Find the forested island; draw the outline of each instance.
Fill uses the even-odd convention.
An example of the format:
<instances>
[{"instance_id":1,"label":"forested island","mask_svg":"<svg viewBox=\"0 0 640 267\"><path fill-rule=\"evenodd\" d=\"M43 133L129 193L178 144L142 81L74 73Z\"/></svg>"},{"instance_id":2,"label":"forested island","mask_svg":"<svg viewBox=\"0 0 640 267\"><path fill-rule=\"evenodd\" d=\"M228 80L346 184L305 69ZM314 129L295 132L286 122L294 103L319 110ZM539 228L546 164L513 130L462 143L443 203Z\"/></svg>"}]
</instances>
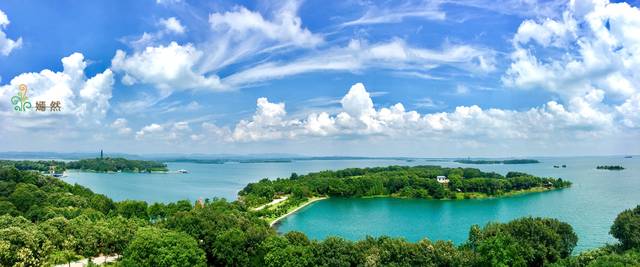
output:
<instances>
[{"instance_id":1,"label":"forested island","mask_svg":"<svg viewBox=\"0 0 640 267\"><path fill-rule=\"evenodd\" d=\"M302 233L293 231L280 236L246 202L215 199L194 203L185 200L167 204L130 200L117 202L79 185L72 185L34 171L21 171L12 166L0 166L0 266L45 266L55 264L65 264L74 260L102 255L118 255L117 266L409 266L539 266L553 264L557 266L632 266L640 264L640 230L637 226L640 222L640 206L623 212L614 221L610 233L621 242L571 256L578 239L570 225L555 219L525 217L505 223L490 223L484 226L471 226L468 241L456 246L450 241L431 241L426 238L414 244L401 238L384 237L371 237L358 241L350 241L335 236L322 240L310 240ZM333 174L352 175L352 171L338 171ZM305 175L295 178L306 181ZM315 174L321 176L329 173L324 172Z\"/></svg>"},{"instance_id":2,"label":"forested island","mask_svg":"<svg viewBox=\"0 0 640 267\"><path fill-rule=\"evenodd\" d=\"M617 165L605 165L601 166L597 166L596 169L613 170L624 170L625 168L621 166Z\"/></svg>"},{"instance_id":3,"label":"forested island","mask_svg":"<svg viewBox=\"0 0 640 267\"><path fill-rule=\"evenodd\" d=\"M76 161L68 161L42 160L37 161L23 160L18 161L8 160L0 160L0 165L7 166L13 166L19 170L34 170L42 172L48 172L52 170L56 173L60 173L68 169L74 169L86 171L103 172L163 172L168 171L166 164L157 161L135 160L131 160L123 158L115 158L106 157L102 158L84 159Z\"/></svg>"},{"instance_id":4,"label":"forested island","mask_svg":"<svg viewBox=\"0 0 640 267\"><path fill-rule=\"evenodd\" d=\"M275 199L287 197L286 199L271 207L258 211L269 223L278 220L285 215L302 206L323 197L390 197L440 199L465 199L503 196L565 188L570 186L571 182L553 178L542 178L519 172L509 172L505 176L492 172L484 172L474 168L446 168L438 166L391 166L387 167L363 168L353 168L335 171L325 171L300 175L294 173L288 178L280 178L275 180L263 179L256 183L251 183L239 192L240 200L252 208L269 203Z\"/></svg>"},{"instance_id":5,"label":"forested island","mask_svg":"<svg viewBox=\"0 0 640 267\"><path fill-rule=\"evenodd\" d=\"M540 161L532 159L522 159L500 160L477 160L465 159L461 159L459 160L455 160L454 162L466 164L527 164L540 163Z\"/></svg>"}]
</instances>

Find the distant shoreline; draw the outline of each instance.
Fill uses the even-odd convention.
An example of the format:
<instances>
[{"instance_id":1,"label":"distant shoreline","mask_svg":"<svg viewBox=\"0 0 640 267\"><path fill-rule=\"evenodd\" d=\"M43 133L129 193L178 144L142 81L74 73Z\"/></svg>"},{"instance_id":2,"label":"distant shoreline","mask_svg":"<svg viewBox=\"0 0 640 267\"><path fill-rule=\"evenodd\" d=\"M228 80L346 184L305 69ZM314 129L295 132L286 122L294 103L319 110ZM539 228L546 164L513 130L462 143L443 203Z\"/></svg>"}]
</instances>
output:
<instances>
[{"instance_id":1,"label":"distant shoreline","mask_svg":"<svg viewBox=\"0 0 640 267\"><path fill-rule=\"evenodd\" d=\"M540 161L539 160L531 159L522 159L500 160L476 160L466 159L463 159L459 160L455 160L453 161L458 163L465 164L533 164L540 163Z\"/></svg>"}]
</instances>

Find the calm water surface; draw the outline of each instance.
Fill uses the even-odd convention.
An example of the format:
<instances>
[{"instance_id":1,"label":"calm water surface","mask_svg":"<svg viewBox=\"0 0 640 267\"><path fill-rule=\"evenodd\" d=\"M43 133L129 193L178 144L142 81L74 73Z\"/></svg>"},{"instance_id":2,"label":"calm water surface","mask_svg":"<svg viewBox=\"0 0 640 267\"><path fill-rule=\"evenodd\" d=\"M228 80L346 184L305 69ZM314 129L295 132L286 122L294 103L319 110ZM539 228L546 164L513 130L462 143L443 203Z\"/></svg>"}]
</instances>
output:
<instances>
[{"instance_id":1,"label":"calm water surface","mask_svg":"<svg viewBox=\"0 0 640 267\"><path fill-rule=\"evenodd\" d=\"M307 160L285 163L237 163L215 164L177 163L167 163L170 173L154 173L150 174L130 173L110 173L70 172L64 180L69 183L78 183L91 189L95 192L104 194L116 200L134 199L152 202L171 202L184 199L196 200L202 198L222 197L231 200L235 200L239 191L249 183L258 181L263 178L289 177L293 171L301 174L331 169L341 169L353 167L366 167L396 165L414 165L419 163L397 160ZM175 172L180 169L188 170L189 174L180 174Z\"/></svg>"},{"instance_id":2,"label":"calm water surface","mask_svg":"<svg viewBox=\"0 0 640 267\"><path fill-rule=\"evenodd\" d=\"M577 252L615 241L607 232L617 213L640 204L640 156L629 159L618 157L579 157L575 158L537 158L543 163L518 165L475 165L417 160L413 162L390 160L343 160L299 161L287 163L201 164L169 163L170 170L187 169L190 174L105 174L73 172L65 180L71 183L78 183L118 200L127 199L136 199L167 202L182 199L210 198L216 196L235 200L237 192L248 183L264 178L286 177L292 172L304 173L329 169L397 165L432 165L474 167L486 171L493 171L504 174L509 171L521 171L540 176L558 177L572 181L574 186L564 190L497 199L473 200L432 200L379 198L367 199L344 199L334 198L317 202L284 219L278 227L278 232L302 231L312 238L322 239L328 236L340 236L348 239L357 240L369 235L375 236L386 235L406 238L412 242L423 238L451 240L458 244L466 240L470 226L474 224L483 225L490 221L505 222L521 216L540 216L557 218L571 224L579 237ZM595 170L596 165L623 165L626 169L622 171ZM553 165L567 164L567 168L553 168Z\"/></svg>"}]
</instances>

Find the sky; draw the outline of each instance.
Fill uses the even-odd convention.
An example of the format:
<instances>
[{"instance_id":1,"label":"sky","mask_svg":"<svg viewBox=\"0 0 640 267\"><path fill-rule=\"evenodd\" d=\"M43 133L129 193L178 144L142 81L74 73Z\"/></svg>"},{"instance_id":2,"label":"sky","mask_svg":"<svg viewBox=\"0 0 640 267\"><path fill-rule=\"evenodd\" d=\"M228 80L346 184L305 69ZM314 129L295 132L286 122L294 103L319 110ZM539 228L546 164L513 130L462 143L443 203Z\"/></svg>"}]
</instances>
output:
<instances>
[{"instance_id":1,"label":"sky","mask_svg":"<svg viewBox=\"0 0 640 267\"><path fill-rule=\"evenodd\" d=\"M117 0L71 1L5 0L0 6L0 151L115 152L141 154L168 153L242 154L283 153L314 155L449 157L494 157L640 154L640 3L593 0L559 1L507 0L498 5L487 0L383 1L291 1L263 1ZM50 111L51 102L60 101L61 111ZM13 98L22 94L29 98L14 103ZM33 106L17 111L26 100ZM45 111L36 108L37 103L44 103Z\"/></svg>"}]
</instances>

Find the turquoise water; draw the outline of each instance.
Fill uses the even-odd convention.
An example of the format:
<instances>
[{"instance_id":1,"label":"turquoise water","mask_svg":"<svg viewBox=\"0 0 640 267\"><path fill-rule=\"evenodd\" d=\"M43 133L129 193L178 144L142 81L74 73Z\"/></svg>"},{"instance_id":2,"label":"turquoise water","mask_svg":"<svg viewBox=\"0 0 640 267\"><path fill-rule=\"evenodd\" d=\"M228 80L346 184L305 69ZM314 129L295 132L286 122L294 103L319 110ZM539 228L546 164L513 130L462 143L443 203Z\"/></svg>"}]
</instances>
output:
<instances>
[{"instance_id":1,"label":"turquoise water","mask_svg":"<svg viewBox=\"0 0 640 267\"><path fill-rule=\"evenodd\" d=\"M385 235L401 237L414 241L424 238L451 240L459 244L467 238L469 227L474 224L483 225L490 221L506 221L523 216L540 216L557 218L571 224L579 237L578 251L599 246L615 240L607 233L614 218L621 211L640 204L640 157L625 159L621 157L581 157L577 158L537 158L543 163L519 165L477 165L419 160L411 162L396 160L331 160L297 161L289 163L260 163L210 164L168 163L170 170L187 169L190 174L142 174L120 173L115 174L72 172L64 180L71 183L78 183L118 200L137 199L153 202L168 202L184 199L222 197L236 200L237 192L248 183L264 178L288 177L291 172L304 173L329 169L397 165L432 165L472 167L504 174L509 171L522 171L541 176L559 177L573 182L573 187L559 191L531 194L509 198L478 200L415 200L382 198L368 199L330 199L314 203L281 221L278 230L284 232L295 230L304 232L312 238L319 239L332 235L355 240L368 235L376 236ZM626 169L622 171L595 170L596 165L623 165ZM553 168L553 165L567 164L567 168Z\"/></svg>"},{"instance_id":2,"label":"turquoise water","mask_svg":"<svg viewBox=\"0 0 640 267\"><path fill-rule=\"evenodd\" d=\"M466 240L470 226L474 224L483 225L490 221L504 222L523 216L539 216L556 218L571 224L579 237L576 252L614 242L608 231L616 215L622 211L640 204L640 158L626 159L619 157L609 158L585 158L541 159L542 163L526 165L465 165L449 162L439 165L476 167L486 171L494 171L504 174L509 170L518 170L542 176L554 176L569 180L575 184L570 188L552 192L536 193L506 198L477 200L432 200L383 198L363 199L330 199L313 203L281 221L278 232L302 231L312 238L322 239L328 236L339 236L354 240L361 239L367 235L376 236L385 235L405 238L413 242L427 237L432 240L453 240L457 245ZM596 165L623 165L626 169L622 171L611 171L595 170ZM566 169L552 167L560 164L568 164Z\"/></svg>"}]
</instances>

